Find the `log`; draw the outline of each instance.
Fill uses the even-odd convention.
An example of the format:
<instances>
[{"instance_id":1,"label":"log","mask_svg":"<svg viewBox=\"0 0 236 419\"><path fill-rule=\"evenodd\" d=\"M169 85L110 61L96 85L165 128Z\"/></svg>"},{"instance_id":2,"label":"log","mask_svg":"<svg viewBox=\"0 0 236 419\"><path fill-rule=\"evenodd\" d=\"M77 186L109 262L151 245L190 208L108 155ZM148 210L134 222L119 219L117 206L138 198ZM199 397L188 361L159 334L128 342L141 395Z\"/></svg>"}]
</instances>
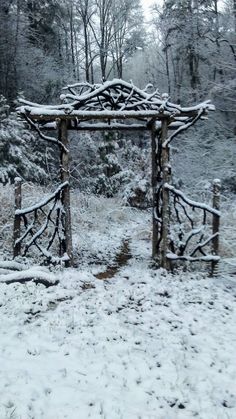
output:
<instances>
[{"instance_id":1,"label":"log","mask_svg":"<svg viewBox=\"0 0 236 419\"><path fill-rule=\"evenodd\" d=\"M12 284L13 283L23 283L32 281L38 284L38 283L42 284L47 287L57 285L59 282L52 274L44 272L37 271L37 270L34 268L19 272L15 272L2 275L0 275L0 283Z\"/></svg>"}]
</instances>

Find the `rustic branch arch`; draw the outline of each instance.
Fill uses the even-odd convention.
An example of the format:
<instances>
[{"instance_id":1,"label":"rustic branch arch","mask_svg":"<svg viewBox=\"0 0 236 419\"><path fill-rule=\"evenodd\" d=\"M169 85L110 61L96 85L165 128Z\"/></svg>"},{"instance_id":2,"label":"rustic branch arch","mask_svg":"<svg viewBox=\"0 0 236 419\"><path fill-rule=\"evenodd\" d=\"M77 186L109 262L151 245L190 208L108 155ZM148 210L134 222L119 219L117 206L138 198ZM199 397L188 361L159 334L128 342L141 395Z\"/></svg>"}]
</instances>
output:
<instances>
[{"instance_id":1,"label":"rustic branch arch","mask_svg":"<svg viewBox=\"0 0 236 419\"><path fill-rule=\"evenodd\" d=\"M180 211L187 213L186 202L180 202L181 193L171 186L171 170L169 152L169 146L172 140L180 133L192 126L200 119L206 119L208 112L214 110L214 106L208 100L192 107L184 107L170 102L167 94L160 95L158 90L151 91L152 86L148 85L143 91L132 84L118 79L102 84L91 85L87 83L79 83L65 87L61 96L61 104L53 106L36 104L25 100L20 100L22 106L18 109L19 114L38 132L42 139L55 144L59 147L61 156L61 183L63 187L60 191L60 196L64 210L62 212L62 224L64 232L60 253L62 257L66 253L68 266L73 264L70 205L70 196L69 145L68 130L82 131L87 130L93 131L128 130L149 131L151 135L152 151L153 221L152 257L158 259L160 266L169 269L171 259L206 260L216 264L218 260L218 230L207 239L203 240L203 233L199 231L198 247L186 256L183 250L187 248L190 238L198 234L192 222L192 236L189 232L186 245L182 245L181 249L175 248L174 244L169 235L171 214L171 196L174 196L175 213L181 221ZM198 207L204 211L204 223L206 223L206 214L209 213L218 220L220 214L217 208L212 208L191 201L187 202L191 208ZM15 255L19 254L21 243L26 236L20 234L20 227L15 237ZM210 242L215 243L213 247L214 255L206 254L203 247ZM59 130L57 139L44 134L45 130ZM36 244L39 236L31 230L31 244ZM25 215L23 210L18 208L16 215L19 219ZM200 256L196 256L196 252L200 252ZM183 232L179 235L183 238Z\"/></svg>"}]
</instances>

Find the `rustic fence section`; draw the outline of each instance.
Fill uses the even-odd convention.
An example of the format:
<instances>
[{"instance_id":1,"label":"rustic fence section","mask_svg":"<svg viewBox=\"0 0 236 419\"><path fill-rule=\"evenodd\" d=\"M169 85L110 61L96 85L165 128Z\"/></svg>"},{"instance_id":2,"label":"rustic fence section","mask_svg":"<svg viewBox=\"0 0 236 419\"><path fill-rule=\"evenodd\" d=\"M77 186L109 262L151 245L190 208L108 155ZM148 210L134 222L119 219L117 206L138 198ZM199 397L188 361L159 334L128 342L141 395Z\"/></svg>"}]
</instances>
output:
<instances>
[{"instance_id":1,"label":"rustic fence section","mask_svg":"<svg viewBox=\"0 0 236 419\"><path fill-rule=\"evenodd\" d=\"M171 185L167 183L163 186L165 190L168 190L171 195L172 199L170 203L171 207L171 229L169 232L169 242L165 249L166 256L170 261L183 260L191 262L203 261L212 263L212 273L219 260L219 236L220 214L219 208L220 192L219 182L214 182L213 195L213 208L206 204L191 200L181 191L175 188Z\"/></svg>"},{"instance_id":2,"label":"rustic fence section","mask_svg":"<svg viewBox=\"0 0 236 419\"><path fill-rule=\"evenodd\" d=\"M15 183L15 205L14 230L13 234L14 242L14 257L21 255L26 256L32 246L36 247L39 252L43 256L49 261L58 260L63 260L68 263L69 258L67 252L63 253L64 249L67 249L67 235L65 229L67 225L64 223L65 211L62 197L63 193L68 186L68 182L67 181L62 184L49 196L40 202L29 207L21 209L21 183L18 178ZM52 255L51 250L56 241L58 242L60 258Z\"/></svg>"}]
</instances>

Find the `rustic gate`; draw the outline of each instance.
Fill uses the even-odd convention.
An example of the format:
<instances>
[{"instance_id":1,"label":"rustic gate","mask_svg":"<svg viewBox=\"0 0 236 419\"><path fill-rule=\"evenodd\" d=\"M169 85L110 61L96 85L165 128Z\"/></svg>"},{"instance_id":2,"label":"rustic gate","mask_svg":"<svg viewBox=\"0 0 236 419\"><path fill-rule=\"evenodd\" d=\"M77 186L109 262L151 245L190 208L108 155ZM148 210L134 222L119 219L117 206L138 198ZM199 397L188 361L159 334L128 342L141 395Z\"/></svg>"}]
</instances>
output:
<instances>
[{"instance_id":1,"label":"rustic gate","mask_svg":"<svg viewBox=\"0 0 236 419\"><path fill-rule=\"evenodd\" d=\"M44 140L57 145L60 151L61 171L61 184L48 203L52 201L53 207L42 227L35 231L35 227L38 213L44 211L44 205L38 204L32 210L16 208L15 221L14 256L19 255L23 245L25 255L32 244L36 246L40 252L50 258L50 250L53 240L57 235L60 239L60 257L66 259L68 266L73 265L70 206L70 194L69 143L68 130L82 131L86 130L93 131L149 131L151 135L152 151L153 224L152 247L152 255L163 268L170 269L171 261L179 259L192 261L199 260L211 262L213 268L218 261L219 237L219 184L215 182L214 191L214 208L189 200L182 192L175 189L171 183L170 144L177 135L195 124L198 120L205 119L209 111L214 110L214 106L208 100L195 106L183 108L179 105L171 103L167 94L160 95L158 90L150 91L151 85L142 90L132 84L118 79L102 84L91 85L87 83L79 83L67 86L60 98L62 103L54 106L36 104L20 99L22 106L17 109L19 113L40 136ZM40 235L44 233L52 219L52 210L61 207L54 220L54 232L45 251L39 244ZM202 211L203 217L201 222L197 221L195 215L189 214L197 209ZM57 138L46 135L44 130L58 130ZM34 212L34 218L30 225L26 220L26 214ZM173 227L177 224L179 225L174 239ZM21 223L23 219L25 231L21 233ZM214 218L209 222L208 217L209 213ZM30 237L25 245L23 243L27 237ZM63 234L59 236L60 225ZM194 238L196 245L191 245ZM188 228L186 221L190 224Z\"/></svg>"}]
</instances>

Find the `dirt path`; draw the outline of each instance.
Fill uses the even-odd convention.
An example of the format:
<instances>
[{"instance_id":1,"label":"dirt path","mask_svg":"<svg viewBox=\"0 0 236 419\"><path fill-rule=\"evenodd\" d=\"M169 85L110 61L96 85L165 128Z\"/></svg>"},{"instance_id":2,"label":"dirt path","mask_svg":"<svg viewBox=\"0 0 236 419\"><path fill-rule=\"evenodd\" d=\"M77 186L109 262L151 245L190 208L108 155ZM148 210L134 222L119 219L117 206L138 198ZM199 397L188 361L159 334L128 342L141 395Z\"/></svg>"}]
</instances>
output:
<instances>
[{"instance_id":1,"label":"dirt path","mask_svg":"<svg viewBox=\"0 0 236 419\"><path fill-rule=\"evenodd\" d=\"M124 239L120 248L120 249L115 258L114 264L107 267L106 271L104 271L95 275L96 279L104 280L109 279L114 277L116 273L118 273L122 267L124 267L127 263L132 257L131 251L130 248L130 240L128 239Z\"/></svg>"}]
</instances>

